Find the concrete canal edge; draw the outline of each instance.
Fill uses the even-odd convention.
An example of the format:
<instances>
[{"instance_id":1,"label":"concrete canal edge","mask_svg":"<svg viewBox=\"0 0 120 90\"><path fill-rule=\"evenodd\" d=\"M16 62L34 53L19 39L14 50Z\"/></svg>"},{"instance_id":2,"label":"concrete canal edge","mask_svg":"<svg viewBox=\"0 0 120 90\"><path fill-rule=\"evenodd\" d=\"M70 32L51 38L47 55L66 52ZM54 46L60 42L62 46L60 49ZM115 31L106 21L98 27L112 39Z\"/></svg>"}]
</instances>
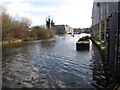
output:
<instances>
[{"instance_id":1,"label":"concrete canal edge","mask_svg":"<svg viewBox=\"0 0 120 90\"><path fill-rule=\"evenodd\" d=\"M102 57L103 67L105 72L106 78L107 76L106 81L108 81L107 86L106 88L112 90L120 90L120 84L117 84L117 85L113 83L110 83L111 77L110 78L110 73L108 69L107 58L107 45L105 41L101 41L93 38L90 38L90 39L98 48Z\"/></svg>"}]
</instances>

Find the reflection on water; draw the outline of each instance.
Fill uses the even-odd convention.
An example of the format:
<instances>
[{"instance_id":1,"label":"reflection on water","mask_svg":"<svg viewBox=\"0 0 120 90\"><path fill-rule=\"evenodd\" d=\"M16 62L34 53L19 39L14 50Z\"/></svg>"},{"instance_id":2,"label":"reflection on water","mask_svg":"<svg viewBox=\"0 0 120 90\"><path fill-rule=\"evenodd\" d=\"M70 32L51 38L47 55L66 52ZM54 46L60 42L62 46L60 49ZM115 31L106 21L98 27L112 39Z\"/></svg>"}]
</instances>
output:
<instances>
[{"instance_id":1,"label":"reflection on water","mask_svg":"<svg viewBox=\"0 0 120 90\"><path fill-rule=\"evenodd\" d=\"M41 41L41 43L40 43L42 48L47 48L48 49L52 47L54 47L55 40L50 40L49 43L47 39L46 41Z\"/></svg>"},{"instance_id":2,"label":"reflection on water","mask_svg":"<svg viewBox=\"0 0 120 90\"><path fill-rule=\"evenodd\" d=\"M69 88L87 88L100 87L104 87L104 72L102 68L102 64L100 55L98 50L91 42L90 49L91 50L80 51L76 51L76 46L75 46L79 36L75 34L75 38L70 35L64 35L66 36L61 36L47 40L43 40L23 43L6 45L3 46L3 72L3 88L7 87L16 88L28 87L30 88L34 87L35 88L55 88L53 87L62 88L66 87ZM103 84L99 83L103 81Z\"/></svg>"}]
</instances>

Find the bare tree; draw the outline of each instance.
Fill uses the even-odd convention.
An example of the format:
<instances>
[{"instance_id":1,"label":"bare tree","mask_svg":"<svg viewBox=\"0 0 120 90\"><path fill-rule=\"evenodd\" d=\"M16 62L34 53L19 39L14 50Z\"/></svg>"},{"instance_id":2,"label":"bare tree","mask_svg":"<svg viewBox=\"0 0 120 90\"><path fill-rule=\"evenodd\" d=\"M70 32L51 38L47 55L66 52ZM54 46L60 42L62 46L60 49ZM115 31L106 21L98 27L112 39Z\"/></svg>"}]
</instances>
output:
<instances>
[{"instance_id":1,"label":"bare tree","mask_svg":"<svg viewBox=\"0 0 120 90\"><path fill-rule=\"evenodd\" d=\"M51 20L49 15L46 21L46 25L48 29L51 28Z\"/></svg>"},{"instance_id":2,"label":"bare tree","mask_svg":"<svg viewBox=\"0 0 120 90\"><path fill-rule=\"evenodd\" d=\"M1 14L2 18L1 16L2 22L2 34L3 40L14 39L18 39L27 38L28 37L28 33L29 27L31 23L31 21L27 18L22 17L24 18L18 18L18 20L16 20L13 18L8 14L7 13L6 9L4 7L0 6L1 7L3 8L0 8L1 13L2 15Z\"/></svg>"}]
</instances>

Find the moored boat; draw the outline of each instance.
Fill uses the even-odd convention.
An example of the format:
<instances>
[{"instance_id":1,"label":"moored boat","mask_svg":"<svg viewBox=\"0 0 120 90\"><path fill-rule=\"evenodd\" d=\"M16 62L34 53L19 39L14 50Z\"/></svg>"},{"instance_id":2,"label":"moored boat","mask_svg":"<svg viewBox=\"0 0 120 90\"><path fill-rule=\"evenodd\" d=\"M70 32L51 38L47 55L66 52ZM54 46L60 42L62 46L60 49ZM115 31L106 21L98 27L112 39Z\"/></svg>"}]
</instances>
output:
<instances>
[{"instance_id":1,"label":"moored boat","mask_svg":"<svg viewBox=\"0 0 120 90\"><path fill-rule=\"evenodd\" d=\"M82 50L89 49L89 43L90 45L89 37L83 37L79 39L76 43L76 50Z\"/></svg>"}]
</instances>

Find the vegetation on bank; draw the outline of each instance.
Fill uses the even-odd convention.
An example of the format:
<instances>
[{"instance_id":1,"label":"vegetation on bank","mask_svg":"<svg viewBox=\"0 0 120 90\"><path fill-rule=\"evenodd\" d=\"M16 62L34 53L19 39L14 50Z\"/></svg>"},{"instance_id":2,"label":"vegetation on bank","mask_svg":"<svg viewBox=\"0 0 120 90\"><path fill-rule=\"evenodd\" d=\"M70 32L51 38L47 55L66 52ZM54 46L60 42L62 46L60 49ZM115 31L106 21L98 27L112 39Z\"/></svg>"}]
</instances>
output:
<instances>
[{"instance_id":1,"label":"vegetation on bank","mask_svg":"<svg viewBox=\"0 0 120 90\"><path fill-rule=\"evenodd\" d=\"M24 17L20 18L18 17L16 18L9 15L4 7L0 6L1 7L0 10L2 14L1 13L2 17L1 16L2 20L2 24L1 37L0 35L2 43L4 44L16 42L29 41L34 40L47 39L55 36L56 32L55 34L55 28L53 20L52 21L50 17L48 17L48 19L46 21L46 27L42 28L44 27L33 26L35 27L30 28L31 22L31 20L27 18Z\"/></svg>"},{"instance_id":2,"label":"vegetation on bank","mask_svg":"<svg viewBox=\"0 0 120 90\"><path fill-rule=\"evenodd\" d=\"M93 38L91 38L99 47L100 50L107 50L107 42L102 40L101 42L100 40Z\"/></svg>"}]
</instances>

